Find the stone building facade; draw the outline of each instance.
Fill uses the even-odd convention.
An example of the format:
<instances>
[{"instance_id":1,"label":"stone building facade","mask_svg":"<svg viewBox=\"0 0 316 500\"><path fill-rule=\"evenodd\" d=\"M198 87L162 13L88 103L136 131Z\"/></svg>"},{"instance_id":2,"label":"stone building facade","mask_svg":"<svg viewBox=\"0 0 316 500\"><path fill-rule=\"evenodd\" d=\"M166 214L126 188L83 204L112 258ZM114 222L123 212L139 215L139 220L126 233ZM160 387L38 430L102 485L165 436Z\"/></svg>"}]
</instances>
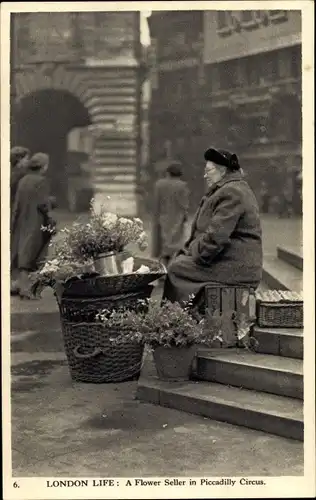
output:
<instances>
[{"instance_id":1,"label":"stone building facade","mask_svg":"<svg viewBox=\"0 0 316 500\"><path fill-rule=\"evenodd\" d=\"M89 159L91 186L95 198L106 203L110 210L130 214L137 213L137 187L139 174L140 142L140 119L142 71L139 20L139 13L135 12L58 12L52 13L38 13L14 14L12 19L11 100L13 124L11 142L29 147L33 151L44 151L50 155L49 177L60 207L67 207L67 186L71 180L67 175L67 136L75 128L85 128L93 137L93 145Z\"/></svg>"},{"instance_id":2,"label":"stone building facade","mask_svg":"<svg viewBox=\"0 0 316 500\"><path fill-rule=\"evenodd\" d=\"M153 13L150 20L150 27L156 54L151 109L151 141L152 163L162 154L164 142L168 140L172 143L172 155L178 157L183 161L192 193L192 209L196 205L203 191L203 150L211 144L232 150L237 153L252 186L259 194L263 182L267 183L271 198L278 196L289 172L300 170L302 161L301 72L301 11L198 11ZM300 211L299 200L295 211Z\"/></svg>"}]
</instances>

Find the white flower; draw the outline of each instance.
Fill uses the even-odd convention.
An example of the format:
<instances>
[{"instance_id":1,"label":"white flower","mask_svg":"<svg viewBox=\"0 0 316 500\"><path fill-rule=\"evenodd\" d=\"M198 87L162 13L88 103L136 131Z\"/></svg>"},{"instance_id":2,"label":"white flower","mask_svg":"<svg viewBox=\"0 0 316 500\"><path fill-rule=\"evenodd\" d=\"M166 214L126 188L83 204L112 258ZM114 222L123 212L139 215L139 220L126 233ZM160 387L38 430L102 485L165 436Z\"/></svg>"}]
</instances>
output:
<instances>
[{"instance_id":1,"label":"white flower","mask_svg":"<svg viewBox=\"0 0 316 500\"><path fill-rule=\"evenodd\" d=\"M107 213L102 214L102 224L104 228L106 228L110 229L116 225L118 218L116 214L109 212L105 212Z\"/></svg>"},{"instance_id":2,"label":"white flower","mask_svg":"<svg viewBox=\"0 0 316 500\"><path fill-rule=\"evenodd\" d=\"M134 222L138 225L142 227L143 226L143 222L142 220L138 218L134 218Z\"/></svg>"},{"instance_id":3,"label":"white flower","mask_svg":"<svg viewBox=\"0 0 316 500\"><path fill-rule=\"evenodd\" d=\"M132 227L134 222L129 219L122 217L120 217L119 222L124 226Z\"/></svg>"},{"instance_id":4,"label":"white flower","mask_svg":"<svg viewBox=\"0 0 316 500\"><path fill-rule=\"evenodd\" d=\"M143 231L139 236L137 242L140 249L141 250L145 250L148 246L148 242L146 233Z\"/></svg>"}]
</instances>

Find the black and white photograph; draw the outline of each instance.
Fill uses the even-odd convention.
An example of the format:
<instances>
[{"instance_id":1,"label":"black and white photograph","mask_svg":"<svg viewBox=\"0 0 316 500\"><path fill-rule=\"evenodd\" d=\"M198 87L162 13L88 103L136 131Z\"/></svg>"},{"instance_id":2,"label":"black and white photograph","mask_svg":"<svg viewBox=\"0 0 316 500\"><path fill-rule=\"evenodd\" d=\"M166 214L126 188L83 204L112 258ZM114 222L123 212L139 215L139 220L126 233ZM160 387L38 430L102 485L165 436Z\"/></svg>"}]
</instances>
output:
<instances>
[{"instance_id":1,"label":"black and white photograph","mask_svg":"<svg viewBox=\"0 0 316 500\"><path fill-rule=\"evenodd\" d=\"M2 4L1 79L2 109L1 165L2 277L2 315L3 419L5 499L110 498L198 498L311 497L315 496L314 267L314 54L312 49L314 6L311 1L171 2L31 2Z\"/></svg>"}]
</instances>

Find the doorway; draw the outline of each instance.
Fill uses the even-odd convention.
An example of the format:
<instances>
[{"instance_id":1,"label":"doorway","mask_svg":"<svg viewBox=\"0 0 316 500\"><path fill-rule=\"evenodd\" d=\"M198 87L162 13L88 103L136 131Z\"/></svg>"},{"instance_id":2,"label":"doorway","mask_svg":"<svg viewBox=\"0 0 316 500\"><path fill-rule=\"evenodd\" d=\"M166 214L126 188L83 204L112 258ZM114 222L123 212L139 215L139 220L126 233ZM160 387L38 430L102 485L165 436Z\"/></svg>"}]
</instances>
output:
<instances>
[{"instance_id":1,"label":"doorway","mask_svg":"<svg viewBox=\"0 0 316 500\"><path fill-rule=\"evenodd\" d=\"M67 200L68 182L66 164L67 166L67 138L69 131L76 127L85 127L91 124L91 120L88 111L78 98L69 92L61 90L48 89L38 91L23 98L20 103L16 115L16 121L17 125L16 132L15 144L28 147L33 155L36 152L42 152L48 154L50 158L50 162L48 172L48 176L52 195L56 196L58 208L67 208Z\"/></svg>"}]
</instances>

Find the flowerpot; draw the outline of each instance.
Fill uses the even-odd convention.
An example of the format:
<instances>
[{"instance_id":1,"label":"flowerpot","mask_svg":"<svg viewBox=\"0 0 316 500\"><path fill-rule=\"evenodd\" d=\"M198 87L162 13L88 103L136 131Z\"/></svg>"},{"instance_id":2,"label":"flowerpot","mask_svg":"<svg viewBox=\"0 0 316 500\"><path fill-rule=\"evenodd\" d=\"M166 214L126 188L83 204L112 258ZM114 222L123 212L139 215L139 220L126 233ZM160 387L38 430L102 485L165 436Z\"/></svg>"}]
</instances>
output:
<instances>
[{"instance_id":1,"label":"flowerpot","mask_svg":"<svg viewBox=\"0 0 316 500\"><path fill-rule=\"evenodd\" d=\"M168 347L158 346L153 352L153 356L158 376L161 380L172 381L178 381L189 380L191 374L194 357L196 352L196 346L182 347Z\"/></svg>"},{"instance_id":2,"label":"flowerpot","mask_svg":"<svg viewBox=\"0 0 316 500\"><path fill-rule=\"evenodd\" d=\"M112 253L106 253L100 254L94 258L94 263L95 271L99 273L100 275L105 276L111 276L121 274L120 253L110 252Z\"/></svg>"}]
</instances>

